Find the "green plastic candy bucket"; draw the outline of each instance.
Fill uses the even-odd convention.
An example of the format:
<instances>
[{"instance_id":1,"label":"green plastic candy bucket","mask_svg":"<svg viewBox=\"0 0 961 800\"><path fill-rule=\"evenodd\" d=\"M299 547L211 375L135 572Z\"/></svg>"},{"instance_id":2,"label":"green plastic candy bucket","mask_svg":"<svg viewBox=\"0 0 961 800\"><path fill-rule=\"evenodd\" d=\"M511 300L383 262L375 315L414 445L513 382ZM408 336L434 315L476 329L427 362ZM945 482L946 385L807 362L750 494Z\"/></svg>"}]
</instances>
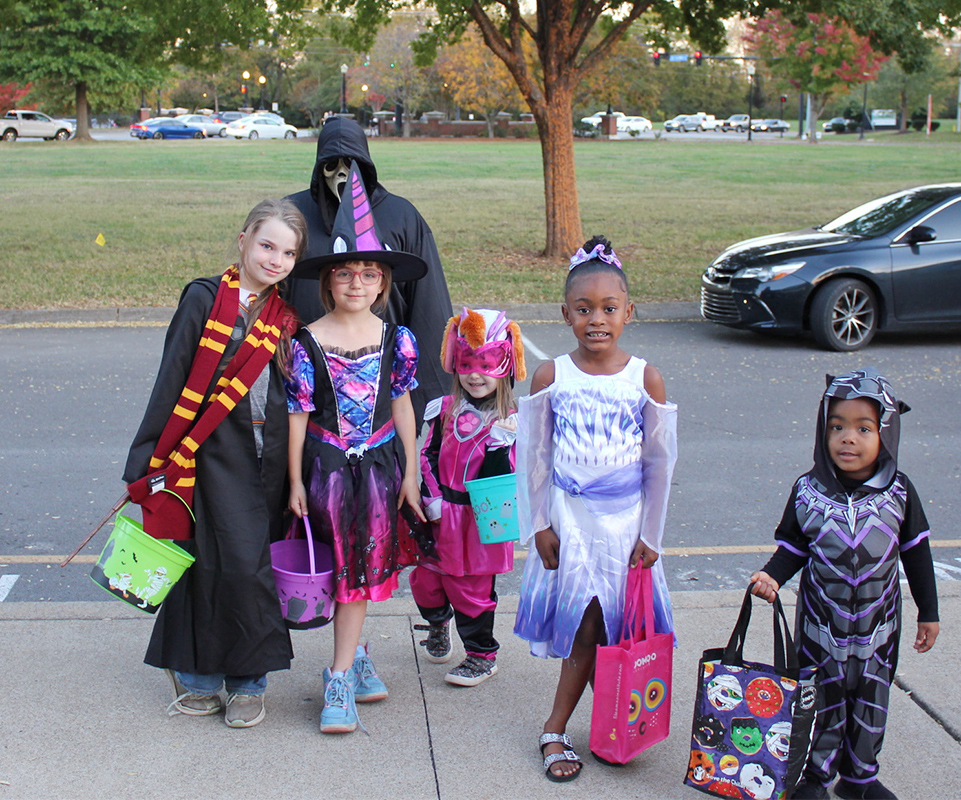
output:
<instances>
[{"instance_id":1,"label":"green plastic candy bucket","mask_svg":"<svg viewBox=\"0 0 961 800\"><path fill-rule=\"evenodd\" d=\"M155 613L173 585L178 581L194 561L194 557L169 540L157 539L144 532L142 523L123 515L117 515L112 532L90 576L93 581L111 594L149 613Z\"/></svg>"},{"instance_id":2,"label":"green plastic candy bucket","mask_svg":"<svg viewBox=\"0 0 961 800\"><path fill-rule=\"evenodd\" d=\"M487 544L519 540L519 530L516 499L517 482L515 474L505 474L491 477L465 481L465 487L468 491L481 542Z\"/></svg>"}]
</instances>

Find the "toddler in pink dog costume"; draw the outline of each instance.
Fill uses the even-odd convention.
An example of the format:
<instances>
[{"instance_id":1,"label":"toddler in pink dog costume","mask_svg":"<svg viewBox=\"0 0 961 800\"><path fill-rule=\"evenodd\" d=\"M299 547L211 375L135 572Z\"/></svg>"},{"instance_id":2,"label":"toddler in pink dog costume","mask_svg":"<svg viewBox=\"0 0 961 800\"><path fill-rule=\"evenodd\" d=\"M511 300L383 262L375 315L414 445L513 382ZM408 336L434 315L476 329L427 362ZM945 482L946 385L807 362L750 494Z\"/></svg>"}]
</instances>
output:
<instances>
[{"instance_id":1,"label":"toddler in pink dog costume","mask_svg":"<svg viewBox=\"0 0 961 800\"><path fill-rule=\"evenodd\" d=\"M413 597L428 625L414 626L429 633L423 642L428 660L434 663L449 662L452 652L448 623L453 616L465 650L465 660L445 676L446 682L459 686L475 686L497 672L496 657L499 645L492 632L496 607L495 576L513 570L513 542L482 543L464 482L513 472L516 406L513 391L514 380L527 377L520 328L501 311L464 309L460 315L452 317L445 332L441 358L445 370L455 374L451 394L429 402L424 416L430 427L421 453L422 497L434 534L436 555L422 557L409 578Z\"/></svg>"}]
</instances>

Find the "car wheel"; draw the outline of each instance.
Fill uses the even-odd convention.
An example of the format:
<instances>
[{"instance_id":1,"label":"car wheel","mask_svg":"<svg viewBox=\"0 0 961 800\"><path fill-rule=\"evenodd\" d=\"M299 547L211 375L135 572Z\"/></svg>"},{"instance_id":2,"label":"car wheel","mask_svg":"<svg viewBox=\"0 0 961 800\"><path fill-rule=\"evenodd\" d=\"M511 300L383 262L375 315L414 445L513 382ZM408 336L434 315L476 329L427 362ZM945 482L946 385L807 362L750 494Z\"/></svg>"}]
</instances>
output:
<instances>
[{"instance_id":1,"label":"car wheel","mask_svg":"<svg viewBox=\"0 0 961 800\"><path fill-rule=\"evenodd\" d=\"M153 133L152 138L155 139L164 139L164 135L161 131L157 131Z\"/></svg>"},{"instance_id":2,"label":"car wheel","mask_svg":"<svg viewBox=\"0 0 961 800\"><path fill-rule=\"evenodd\" d=\"M193 134L192 138L197 139L202 139L204 135L201 131L197 131Z\"/></svg>"},{"instance_id":3,"label":"car wheel","mask_svg":"<svg viewBox=\"0 0 961 800\"><path fill-rule=\"evenodd\" d=\"M251 140L255 140L259 138L259 135L257 131L253 130L249 133L249 139Z\"/></svg>"},{"instance_id":4,"label":"car wheel","mask_svg":"<svg viewBox=\"0 0 961 800\"><path fill-rule=\"evenodd\" d=\"M864 282L854 279L838 279L829 282L817 292L812 304L810 315L810 326L816 342L823 347L837 351L852 351L862 348L870 342L877 330L878 304L873 290Z\"/></svg>"},{"instance_id":5,"label":"car wheel","mask_svg":"<svg viewBox=\"0 0 961 800\"><path fill-rule=\"evenodd\" d=\"M703 131L704 133L704 128L702 125L698 125L696 128L696 132L702 133Z\"/></svg>"},{"instance_id":6,"label":"car wheel","mask_svg":"<svg viewBox=\"0 0 961 800\"><path fill-rule=\"evenodd\" d=\"M14 142L17 138L17 134L15 130L9 129L4 132L2 137L4 141L10 142Z\"/></svg>"},{"instance_id":7,"label":"car wheel","mask_svg":"<svg viewBox=\"0 0 961 800\"><path fill-rule=\"evenodd\" d=\"M221 128L218 133L219 138L224 138L228 135L227 134L226 128Z\"/></svg>"},{"instance_id":8,"label":"car wheel","mask_svg":"<svg viewBox=\"0 0 961 800\"><path fill-rule=\"evenodd\" d=\"M68 140L70 135L69 131L60 128L57 132L54 138L58 141L64 141Z\"/></svg>"},{"instance_id":9,"label":"car wheel","mask_svg":"<svg viewBox=\"0 0 961 800\"><path fill-rule=\"evenodd\" d=\"M296 137L296 134L292 131L286 131L284 135L285 140L286 139L292 139Z\"/></svg>"}]
</instances>

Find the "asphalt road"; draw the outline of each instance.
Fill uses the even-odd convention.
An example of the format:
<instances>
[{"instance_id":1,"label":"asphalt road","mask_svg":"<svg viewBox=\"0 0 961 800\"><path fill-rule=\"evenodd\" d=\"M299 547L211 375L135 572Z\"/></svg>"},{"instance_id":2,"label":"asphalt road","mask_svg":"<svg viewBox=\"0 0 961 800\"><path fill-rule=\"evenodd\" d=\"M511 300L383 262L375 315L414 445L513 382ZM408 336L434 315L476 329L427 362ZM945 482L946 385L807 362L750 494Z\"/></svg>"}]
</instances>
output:
<instances>
[{"instance_id":1,"label":"asphalt road","mask_svg":"<svg viewBox=\"0 0 961 800\"><path fill-rule=\"evenodd\" d=\"M673 591L739 588L764 559L793 480L810 466L815 416L826 373L836 374L870 363L890 378L899 396L915 409L902 422L901 466L919 488L932 529L940 580L961 578L961 539L956 522L961 511L961 420L957 393L961 382L961 337L955 336L879 336L865 352L853 354L826 353L803 340L765 338L691 320L632 323L622 338L623 347L656 365L664 376L670 398L679 404L679 454L665 539L665 567ZM164 327L0 327L0 481L0 602L51 600L102 600L106 597L86 576L105 539L103 531L75 563L62 570L58 565L122 493L121 473L126 452L146 403L162 347ZM550 358L572 349L574 341L565 325L543 322L522 324L532 367L540 354ZM501 594L516 594L524 555L521 550L515 572L498 580Z\"/></svg>"}]
</instances>

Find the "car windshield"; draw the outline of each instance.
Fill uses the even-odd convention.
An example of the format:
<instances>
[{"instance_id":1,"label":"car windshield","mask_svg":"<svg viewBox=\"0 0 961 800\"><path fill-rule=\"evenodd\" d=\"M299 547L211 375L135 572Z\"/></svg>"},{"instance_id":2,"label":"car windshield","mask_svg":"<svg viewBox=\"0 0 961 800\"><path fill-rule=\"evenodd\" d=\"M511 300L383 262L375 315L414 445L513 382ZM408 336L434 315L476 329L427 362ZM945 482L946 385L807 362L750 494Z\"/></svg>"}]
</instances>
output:
<instances>
[{"instance_id":1,"label":"car windshield","mask_svg":"<svg viewBox=\"0 0 961 800\"><path fill-rule=\"evenodd\" d=\"M945 186L912 190L881 198L862 205L821 226L819 230L869 237L884 235L894 231L925 210L959 193L959 187L949 187Z\"/></svg>"}]
</instances>

